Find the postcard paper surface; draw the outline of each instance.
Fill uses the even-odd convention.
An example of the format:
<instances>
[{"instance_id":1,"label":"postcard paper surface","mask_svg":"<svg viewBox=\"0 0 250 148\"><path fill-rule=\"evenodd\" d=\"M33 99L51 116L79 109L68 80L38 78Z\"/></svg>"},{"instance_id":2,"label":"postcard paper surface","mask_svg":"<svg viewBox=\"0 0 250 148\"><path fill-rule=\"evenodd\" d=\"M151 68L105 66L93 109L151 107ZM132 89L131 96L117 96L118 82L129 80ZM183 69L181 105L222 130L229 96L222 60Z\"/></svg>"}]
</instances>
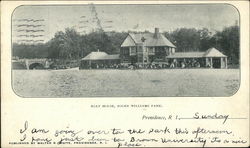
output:
<instances>
[{"instance_id":1,"label":"postcard paper surface","mask_svg":"<svg viewBox=\"0 0 250 148\"><path fill-rule=\"evenodd\" d=\"M211 147L221 146L226 147L249 147L249 1L206 1L202 2L194 1L99 1L88 2L72 1L68 2L64 1L3 1L1 7L1 132L1 147Z\"/></svg>"}]
</instances>

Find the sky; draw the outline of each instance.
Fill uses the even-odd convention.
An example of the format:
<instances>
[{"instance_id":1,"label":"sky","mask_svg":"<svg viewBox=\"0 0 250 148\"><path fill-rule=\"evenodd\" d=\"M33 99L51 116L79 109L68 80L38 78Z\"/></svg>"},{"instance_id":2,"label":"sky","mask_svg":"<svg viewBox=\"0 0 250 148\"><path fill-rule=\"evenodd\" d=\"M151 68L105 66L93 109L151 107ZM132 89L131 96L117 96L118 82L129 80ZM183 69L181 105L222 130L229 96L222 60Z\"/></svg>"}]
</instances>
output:
<instances>
[{"instance_id":1,"label":"sky","mask_svg":"<svg viewBox=\"0 0 250 148\"><path fill-rule=\"evenodd\" d=\"M216 4L188 5L184 4L180 5L167 5L163 4L157 5L107 5L58 5L28 6L21 6L15 9L12 15L12 33L13 41L32 39L48 41L52 38L56 32L63 31L68 27L72 27L82 34L98 29L97 20L99 19L101 25L104 31L123 31L127 32L128 30L139 31L147 30L153 32L155 27L159 27L160 32L167 31L174 31L174 30L182 27L199 29L206 28L213 32L220 31L225 27L234 25L236 21L239 22L239 15L237 10L233 6L225 4ZM24 30L35 30L35 32L31 31L27 32ZM33 20L41 20L39 21L31 21ZM29 25L31 26L24 26Z\"/></svg>"}]
</instances>

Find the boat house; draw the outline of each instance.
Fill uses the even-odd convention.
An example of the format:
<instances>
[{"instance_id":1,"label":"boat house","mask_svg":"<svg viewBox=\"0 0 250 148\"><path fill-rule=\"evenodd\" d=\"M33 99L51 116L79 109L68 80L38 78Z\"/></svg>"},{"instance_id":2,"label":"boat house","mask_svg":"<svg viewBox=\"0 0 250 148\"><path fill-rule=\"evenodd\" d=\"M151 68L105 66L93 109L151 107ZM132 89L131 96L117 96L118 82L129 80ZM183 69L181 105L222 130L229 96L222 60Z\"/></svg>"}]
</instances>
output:
<instances>
[{"instance_id":1,"label":"boat house","mask_svg":"<svg viewBox=\"0 0 250 148\"><path fill-rule=\"evenodd\" d=\"M120 53L121 63L130 65L131 64L142 65L144 68L144 65L155 65L159 67L168 67L172 68L179 67L183 68L190 67L198 67L221 68L227 68L227 56L223 54L215 48L211 48L204 52L177 52L175 47L163 34L159 33L159 29L155 28L155 33L129 33L123 42L121 46Z\"/></svg>"},{"instance_id":2,"label":"boat house","mask_svg":"<svg viewBox=\"0 0 250 148\"><path fill-rule=\"evenodd\" d=\"M155 32L153 33L129 33L125 40L123 42L121 46L120 53L121 63L126 64L130 64L128 63L135 64L143 64L141 65L149 64L155 61L165 61L166 56L171 55L175 53L176 47L163 35L159 33L159 28L155 28Z\"/></svg>"},{"instance_id":3,"label":"boat house","mask_svg":"<svg viewBox=\"0 0 250 148\"><path fill-rule=\"evenodd\" d=\"M174 54L165 57L171 63L175 62L173 63L175 64L174 66L185 68L186 65L190 66L190 65L193 67L199 67L218 68L227 68L227 56L221 53L221 52L214 48L211 48L204 52L177 52ZM194 64L200 63L198 65L194 65L192 66L192 62Z\"/></svg>"},{"instance_id":4,"label":"boat house","mask_svg":"<svg viewBox=\"0 0 250 148\"><path fill-rule=\"evenodd\" d=\"M121 45L120 54L110 55L104 52L96 51L98 52L92 52L82 59L80 67L83 68L111 68L127 67L133 65L139 68L194 68L192 67L201 68L199 67L208 68L227 68L227 56L222 53L218 50L214 48L211 48L204 52L178 52L175 47L163 34L159 33L159 29L155 28L155 33L129 33Z\"/></svg>"},{"instance_id":5,"label":"boat house","mask_svg":"<svg viewBox=\"0 0 250 148\"><path fill-rule=\"evenodd\" d=\"M106 66L113 65L121 63L120 62L119 54L110 55L105 52L102 52L98 50L97 52L92 52L86 56L87 57L82 58L80 65L80 68L84 69L88 68L86 69L97 68L111 68Z\"/></svg>"}]
</instances>

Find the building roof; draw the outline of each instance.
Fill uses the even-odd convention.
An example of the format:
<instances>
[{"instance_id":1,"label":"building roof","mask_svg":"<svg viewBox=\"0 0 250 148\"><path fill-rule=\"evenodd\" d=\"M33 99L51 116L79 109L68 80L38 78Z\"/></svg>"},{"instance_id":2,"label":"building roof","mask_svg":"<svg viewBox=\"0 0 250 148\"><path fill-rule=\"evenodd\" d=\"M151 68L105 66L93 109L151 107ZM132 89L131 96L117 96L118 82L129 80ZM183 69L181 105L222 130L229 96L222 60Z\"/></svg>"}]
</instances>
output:
<instances>
[{"instance_id":1,"label":"building roof","mask_svg":"<svg viewBox=\"0 0 250 148\"><path fill-rule=\"evenodd\" d=\"M101 52L99 51L97 52L92 52L83 58L81 59L84 60L114 60L119 59L119 54L109 55L105 52Z\"/></svg>"},{"instance_id":2,"label":"building roof","mask_svg":"<svg viewBox=\"0 0 250 148\"><path fill-rule=\"evenodd\" d=\"M205 52L204 56L207 57L227 57L227 56L223 54L218 50L215 48L210 48Z\"/></svg>"},{"instance_id":3,"label":"building roof","mask_svg":"<svg viewBox=\"0 0 250 148\"><path fill-rule=\"evenodd\" d=\"M223 54L215 48L211 48L206 51L204 52L177 52L171 55L168 55L167 58L195 58L210 57L227 57L227 56Z\"/></svg>"},{"instance_id":4,"label":"building roof","mask_svg":"<svg viewBox=\"0 0 250 148\"><path fill-rule=\"evenodd\" d=\"M103 57L104 59L111 60L115 60L120 59L119 54L115 54L111 55L107 55Z\"/></svg>"},{"instance_id":5,"label":"building roof","mask_svg":"<svg viewBox=\"0 0 250 148\"><path fill-rule=\"evenodd\" d=\"M204 53L206 52L175 52L174 54L166 56L168 57L166 58L200 58L204 57Z\"/></svg>"},{"instance_id":6,"label":"building roof","mask_svg":"<svg viewBox=\"0 0 250 148\"><path fill-rule=\"evenodd\" d=\"M165 36L159 33L160 34L156 37L155 38L155 33L129 33L127 37L122 44L121 47L137 46L135 45L138 44L142 44L142 38L145 38L144 45L147 46L164 46L175 47Z\"/></svg>"}]
</instances>

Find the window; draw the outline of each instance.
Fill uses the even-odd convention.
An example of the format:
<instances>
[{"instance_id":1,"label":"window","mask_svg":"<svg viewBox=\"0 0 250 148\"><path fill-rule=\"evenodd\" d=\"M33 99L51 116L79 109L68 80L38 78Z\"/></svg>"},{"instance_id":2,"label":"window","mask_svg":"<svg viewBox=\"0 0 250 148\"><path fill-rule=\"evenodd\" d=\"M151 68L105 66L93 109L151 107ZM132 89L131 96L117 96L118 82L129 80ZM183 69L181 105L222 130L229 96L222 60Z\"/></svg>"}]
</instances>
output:
<instances>
[{"instance_id":1,"label":"window","mask_svg":"<svg viewBox=\"0 0 250 148\"><path fill-rule=\"evenodd\" d=\"M141 46L137 46L137 51L139 52L143 52L143 50Z\"/></svg>"},{"instance_id":2,"label":"window","mask_svg":"<svg viewBox=\"0 0 250 148\"><path fill-rule=\"evenodd\" d=\"M175 48L172 48L172 53L175 53Z\"/></svg>"},{"instance_id":3,"label":"window","mask_svg":"<svg viewBox=\"0 0 250 148\"><path fill-rule=\"evenodd\" d=\"M160 56L165 56L166 55L166 51L165 51L164 47L156 47L155 50L155 55Z\"/></svg>"},{"instance_id":4,"label":"window","mask_svg":"<svg viewBox=\"0 0 250 148\"><path fill-rule=\"evenodd\" d=\"M153 53L155 52L153 47L149 47L148 49L148 53L152 54Z\"/></svg>"},{"instance_id":5,"label":"window","mask_svg":"<svg viewBox=\"0 0 250 148\"><path fill-rule=\"evenodd\" d=\"M130 49L130 53L131 55L135 55L136 53L136 47L131 47Z\"/></svg>"},{"instance_id":6,"label":"window","mask_svg":"<svg viewBox=\"0 0 250 148\"><path fill-rule=\"evenodd\" d=\"M124 55L128 55L129 53L129 48L123 48L122 51L123 56Z\"/></svg>"},{"instance_id":7,"label":"window","mask_svg":"<svg viewBox=\"0 0 250 148\"><path fill-rule=\"evenodd\" d=\"M166 55L169 55L170 53L170 49L166 49Z\"/></svg>"}]
</instances>

